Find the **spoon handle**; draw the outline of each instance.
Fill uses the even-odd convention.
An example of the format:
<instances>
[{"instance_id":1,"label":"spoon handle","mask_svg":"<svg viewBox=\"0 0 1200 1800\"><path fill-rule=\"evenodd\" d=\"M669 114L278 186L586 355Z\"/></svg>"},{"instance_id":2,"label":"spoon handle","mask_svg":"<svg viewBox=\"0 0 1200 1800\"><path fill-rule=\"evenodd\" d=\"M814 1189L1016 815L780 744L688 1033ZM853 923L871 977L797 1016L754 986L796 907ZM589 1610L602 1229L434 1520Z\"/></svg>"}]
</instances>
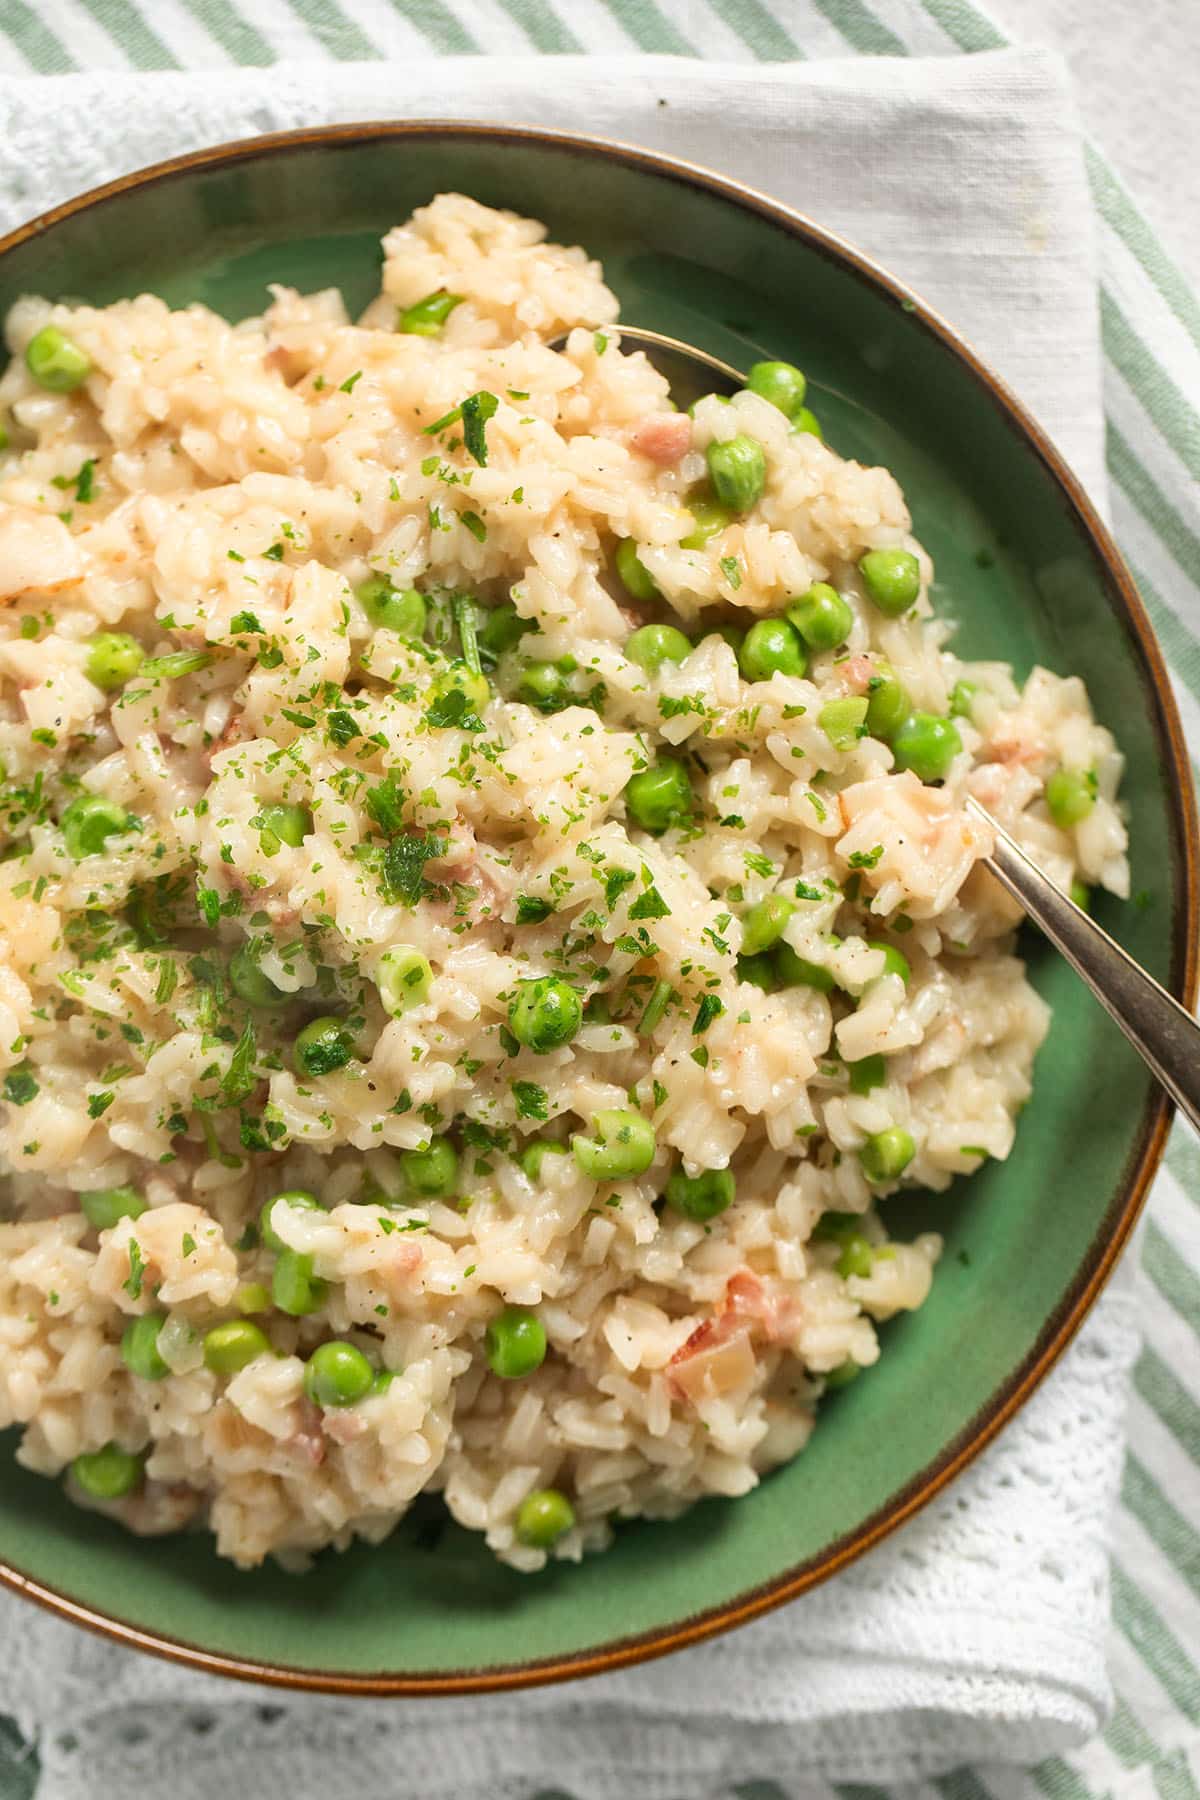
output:
<instances>
[{"instance_id":1,"label":"spoon handle","mask_svg":"<svg viewBox=\"0 0 1200 1800\"><path fill-rule=\"evenodd\" d=\"M1059 890L982 806L971 797L966 806L996 832L995 847L986 865L1081 976L1194 1127L1200 1130L1200 1026L1184 1007L1134 961L1090 916Z\"/></svg>"}]
</instances>

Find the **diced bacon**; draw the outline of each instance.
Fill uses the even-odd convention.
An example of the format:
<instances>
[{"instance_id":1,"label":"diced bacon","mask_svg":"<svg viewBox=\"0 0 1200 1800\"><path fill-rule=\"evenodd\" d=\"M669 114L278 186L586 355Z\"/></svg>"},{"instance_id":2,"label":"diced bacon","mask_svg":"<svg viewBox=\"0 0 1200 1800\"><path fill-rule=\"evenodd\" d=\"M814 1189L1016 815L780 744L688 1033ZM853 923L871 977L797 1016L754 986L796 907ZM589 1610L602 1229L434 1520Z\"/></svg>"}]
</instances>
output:
<instances>
[{"instance_id":1,"label":"diced bacon","mask_svg":"<svg viewBox=\"0 0 1200 1800\"><path fill-rule=\"evenodd\" d=\"M793 1341L800 1324L800 1310L794 1299L775 1284L767 1282L746 1268L732 1275L714 1316L698 1325L667 1363L667 1383L676 1397L685 1397L694 1401L728 1392L753 1380L756 1364L751 1338L757 1332L773 1345Z\"/></svg>"},{"instance_id":2,"label":"diced bacon","mask_svg":"<svg viewBox=\"0 0 1200 1800\"><path fill-rule=\"evenodd\" d=\"M631 448L661 466L669 466L678 462L689 449L691 437L691 422L686 414L672 412L647 414L630 429L629 438Z\"/></svg>"},{"instance_id":3,"label":"diced bacon","mask_svg":"<svg viewBox=\"0 0 1200 1800\"><path fill-rule=\"evenodd\" d=\"M1006 765L1028 765L1039 761L1045 754L1044 747L1035 741L1015 736L995 740L982 746L979 753L982 762Z\"/></svg>"},{"instance_id":4,"label":"diced bacon","mask_svg":"<svg viewBox=\"0 0 1200 1800\"><path fill-rule=\"evenodd\" d=\"M869 683L877 671L869 656L859 654L850 657L838 666L837 672L848 693L861 695L867 692Z\"/></svg>"},{"instance_id":5,"label":"diced bacon","mask_svg":"<svg viewBox=\"0 0 1200 1800\"><path fill-rule=\"evenodd\" d=\"M667 1365L667 1380L672 1393L695 1402L718 1397L750 1385L754 1379L756 1364L748 1327L725 1328L723 1320L710 1320L698 1327Z\"/></svg>"},{"instance_id":6,"label":"diced bacon","mask_svg":"<svg viewBox=\"0 0 1200 1800\"><path fill-rule=\"evenodd\" d=\"M236 712L231 714L220 734L207 748L205 755L210 767L214 758L222 752L247 739L252 734L243 713Z\"/></svg>"},{"instance_id":7,"label":"diced bacon","mask_svg":"<svg viewBox=\"0 0 1200 1800\"><path fill-rule=\"evenodd\" d=\"M367 1420L355 1408L332 1408L324 1410L323 1419L324 1433L337 1444L344 1446L354 1442L368 1430Z\"/></svg>"},{"instance_id":8,"label":"diced bacon","mask_svg":"<svg viewBox=\"0 0 1200 1800\"><path fill-rule=\"evenodd\" d=\"M726 1287L725 1306L729 1313L758 1325L769 1343L786 1343L794 1338L800 1323L800 1309L794 1298L773 1283L767 1284L750 1270L740 1270L731 1278Z\"/></svg>"},{"instance_id":9,"label":"diced bacon","mask_svg":"<svg viewBox=\"0 0 1200 1800\"><path fill-rule=\"evenodd\" d=\"M327 1453L323 1427L323 1415L320 1409L306 1397L296 1402L293 1410L297 1428L286 1441L286 1448L316 1469L323 1461Z\"/></svg>"},{"instance_id":10,"label":"diced bacon","mask_svg":"<svg viewBox=\"0 0 1200 1800\"><path fill-rule=\"evenodd\" d=\"M380 1272L393 1292L412 1287L412 1278L425 1260L420 1245L410 1238L397 1242L389 1242L386 1252L379 1263Z\"/></svg>"}]
</instances>

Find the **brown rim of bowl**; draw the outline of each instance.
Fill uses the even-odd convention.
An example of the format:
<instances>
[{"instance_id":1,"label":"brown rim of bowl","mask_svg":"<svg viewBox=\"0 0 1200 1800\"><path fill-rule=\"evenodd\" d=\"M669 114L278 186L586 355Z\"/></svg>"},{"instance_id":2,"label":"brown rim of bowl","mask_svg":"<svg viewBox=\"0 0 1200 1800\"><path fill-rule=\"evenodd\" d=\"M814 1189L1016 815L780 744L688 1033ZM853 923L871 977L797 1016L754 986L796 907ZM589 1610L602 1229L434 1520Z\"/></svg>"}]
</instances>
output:
<instances>
[{"instance_id":1,"label":"brown rim of bowl","mask_svg":"<svg viewBox=\"0 0 1200 1800\"><path fill-rule=\"evenodd\" d=\"M1091 501L1042 428L939 313L843 239L752 187L699 165L612 140L522 126L502 126L433 119L314 127L228 143L161 162L101 186L46 212L0 239L0 255L69 217L128 192L212 166L267 158L311 145L350 146L363 141L438 137L538 145L553 153L598 155L710 193L773 224L896 303L964 366L1017 436L1024 439L1070 509L1137 641L1154 700L1154 726L1179 799L1173 822L1179 844L1174 893L1178 922L1172 947L1172 990L1194 1008L1200 959L1200 846L1189 758L1163 657L1131 575ZM487 1670L468 1670L424 1676L357 1675L288 1668L219 1654L93 1611L0 1561L0 1583L61 1617L121 1643L209 1673L282 1687L365 1697L454 1695L519 1689L617 1669L669 1653L742 1624L796 1597L857 1559L923 1507L988 1445L1038 1386L1072 1338L1109 1277L1142 1209L1163 1150L1173 1108L1165 1093L1153 1092L1125 1170L1126 1198L1106 1237L1098 1232L1081 1268L1027 1357L968 1426L917 1476L857 1530L785 1574L729 1602L662 1628L572 1655Z\"/></svg>"}]
</instances>

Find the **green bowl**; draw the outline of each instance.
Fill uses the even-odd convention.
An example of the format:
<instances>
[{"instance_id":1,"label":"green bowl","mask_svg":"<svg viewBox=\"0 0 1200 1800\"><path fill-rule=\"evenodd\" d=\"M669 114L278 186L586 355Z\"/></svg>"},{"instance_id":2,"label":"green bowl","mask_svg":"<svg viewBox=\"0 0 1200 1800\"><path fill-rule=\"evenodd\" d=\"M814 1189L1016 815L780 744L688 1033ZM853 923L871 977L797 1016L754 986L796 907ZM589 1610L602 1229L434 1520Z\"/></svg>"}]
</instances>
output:
<instances>
[{"instance_id":1,"label":"green bowl","mask_svg":"<svg viewBox=\"0 0 1200 1800\"><path fill-rule=\"evenodd\" d=\"M1125 751L1135 905L1100 902L1099 916L1142 964L1179 994L1192 997L1197 943L1197 846L1189 766L1161 657L1129 575L1102 526L1043 434L941 319L854 251L766 197L692 167L612 144L521 130L439 123L335 127L231 145L149 170L64 206L0 242L0 308L28 290L105 302L149 289L177 305L200 300L233 318L262 309L267 281L343 288L352 312L376 290L380 233L443 189L546 219L554 237L600 255L629 320L692 340L743 367L759 356L784 356L805 367L828 438L844 454L885 464L900 477L967 655L1080 673ZM417 1507L383 1547L324 1556L308 1576L235 1572L199 1536L143 1541L69 1505L58 1487L16 1468L12 1442L0 1443L0 1579L67 1617L128 1642L222 1673L342 1692L428 1693L515 1686L605 1669L669 1650L751 1618L846 1565L928 1501L1014 1414L1074 1333L1128 1236L1162 1147L1169 1109L1141 1064L1068 968L1030 933L1028 961L1055 1017L1012 1156L944 1195L889 1202L900 1233L936 1226L948 1244L927 1306L889 1326L881 1365L827 1403L809 1448L744 1500L703 1502L677 1523L625 1526L610 1554L529 1579L496 1564L478 1539L446 1523L435 1507Z\"/></svg>"}]
</instances>

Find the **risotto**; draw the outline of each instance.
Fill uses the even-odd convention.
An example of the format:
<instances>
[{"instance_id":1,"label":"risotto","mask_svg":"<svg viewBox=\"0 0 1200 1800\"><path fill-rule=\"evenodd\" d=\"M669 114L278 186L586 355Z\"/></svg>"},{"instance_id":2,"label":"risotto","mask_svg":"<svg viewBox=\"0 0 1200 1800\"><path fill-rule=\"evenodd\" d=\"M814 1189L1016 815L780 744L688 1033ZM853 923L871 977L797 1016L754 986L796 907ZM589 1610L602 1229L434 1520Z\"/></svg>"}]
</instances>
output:
<instances>
[{"instance_id":1,"label":"risotto","mask_svg":"<svg viewBox=\"0 0 1200 1800\"><path fill-rule=\"evenodd\" d=\"M618 1519L672 1517L704 1495L738 1496L804 1446L823 1396L876 1362L879 1322L926 1299L941 1240L892 1238L887 1200L901 1186L938 1190L1008 1152L1048 1017L1013 948L1018 913L981 867L989 831L963 808L978 796L1058 882L1127 890L1117 751L1077 679L959 660L928 598L932 574L894 477L828 448L790 364L755 364L744 391L677 411L656 369L621 346L616 300L583 250L550 245L538 224L446 194L385 237L381 295L352 323L339 293L274 289L264 314L239 323L144 296L100 309L25 297L8 314L0 472L0 1427L20 1425L19 1461L140 1534L201 1527L241 1567L384 1538L423 1490L520 1570L605 1547Z\"/></svg>"}]
</instances>

